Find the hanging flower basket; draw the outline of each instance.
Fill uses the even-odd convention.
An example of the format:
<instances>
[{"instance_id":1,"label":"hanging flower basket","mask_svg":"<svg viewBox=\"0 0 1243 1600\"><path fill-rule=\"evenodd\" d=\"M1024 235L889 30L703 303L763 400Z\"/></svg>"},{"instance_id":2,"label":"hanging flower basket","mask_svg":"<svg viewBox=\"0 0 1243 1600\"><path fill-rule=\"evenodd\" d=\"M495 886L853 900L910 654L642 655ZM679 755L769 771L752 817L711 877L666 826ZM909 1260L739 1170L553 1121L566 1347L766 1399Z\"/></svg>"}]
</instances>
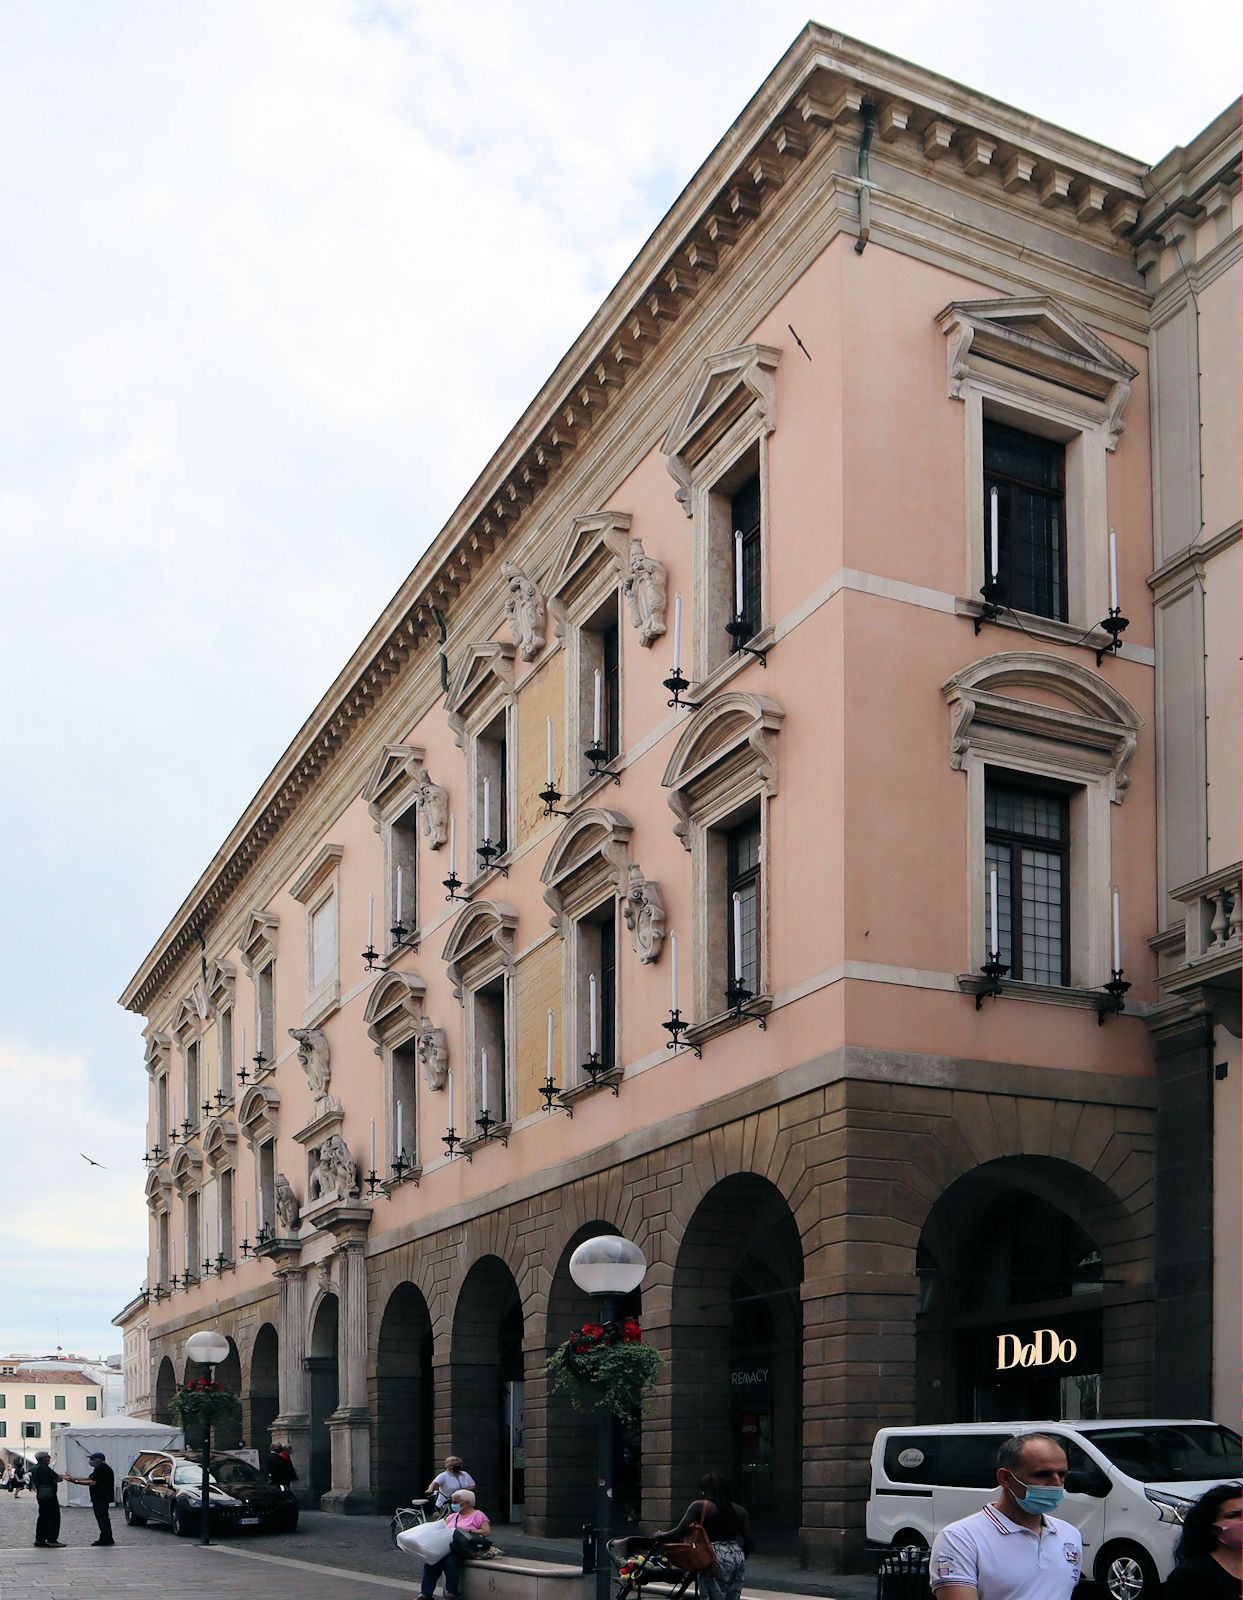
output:
<instances>
[{"instance_id":1,"label":"hanging flower basket","mask_svg":"<svg viewBox=\"0 0 1243 1600\"><path fill-rule=\"evenodd\" d=\"M169 1408L180 1425L205 1424L212 1426L232 1420L240 1413L240 1402L238 1397L205 1377L181 1387L172 1398Z\"/></svg>"},{"instance_id":2,"label":"hanging flower basket","mask_svg":"<svg viewBox=\"0 0 1243 1600\"><path fill-rule=\"evenodd\" d=\"M641 1326L635 1318L629 1318L604 1324L586 1323L554 1351L546 1367L551 1389L566 1391L577 1410L594 1411L604 1407L622 1422L637 1423L641 1417L645 1399L654 1388L664 1360L658 1351L643 1342Z\"/></svg>"}]
</instances>

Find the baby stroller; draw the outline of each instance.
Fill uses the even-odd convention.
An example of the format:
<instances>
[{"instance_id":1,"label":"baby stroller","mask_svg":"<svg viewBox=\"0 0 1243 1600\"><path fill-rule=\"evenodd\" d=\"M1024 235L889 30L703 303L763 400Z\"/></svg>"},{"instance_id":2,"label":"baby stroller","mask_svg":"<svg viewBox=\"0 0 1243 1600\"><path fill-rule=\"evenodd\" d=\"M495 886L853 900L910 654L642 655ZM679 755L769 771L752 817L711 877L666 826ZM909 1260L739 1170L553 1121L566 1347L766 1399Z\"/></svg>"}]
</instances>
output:
<instances>
[{"instance_id":1,"label":"baby stroller","mask_svg":"<svg viewBox=\"0 0 1243 1600\"><path fill-rule=\"evenodd\" d=\"M676 1567L669 1561L661 1548L646 1536L629 1536L608 1541L607 1550L617 1572L619 1581L614 1600L631 1600L650 1586L665 1600L681 1600L694 1581L695 1574Z\"/></svg>"}]
</instances>

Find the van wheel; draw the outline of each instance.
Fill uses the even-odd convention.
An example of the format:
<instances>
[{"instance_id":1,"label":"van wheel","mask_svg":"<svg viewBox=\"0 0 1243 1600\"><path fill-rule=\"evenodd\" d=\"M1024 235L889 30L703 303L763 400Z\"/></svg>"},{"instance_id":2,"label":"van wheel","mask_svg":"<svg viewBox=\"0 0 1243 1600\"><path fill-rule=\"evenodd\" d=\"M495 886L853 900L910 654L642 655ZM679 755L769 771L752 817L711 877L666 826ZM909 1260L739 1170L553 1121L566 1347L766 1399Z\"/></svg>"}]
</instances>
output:
<instances>
[{"instance_id":1,"label":"van wheel","mask_svg":"<svg viewBox=\"0 0 1243 1600\"><path fill-rule=\"evenodd\" d=\"M1157 1571L1149 1555L1137 1545L1126 1543L1110 1545L1102 1553L1097 1564L1097 1581L1101 1583L1111 1600L1156 1600L1159 1584Z\"/></svg>"},{"instance_id":2,"label":"van wheel","mask_svg":"<svg viewBox=\"0 0 1243 1600\"><path fill-rule=\"evenodd\" d=\"M911 1529L906 1529L898 1533L893 1539L891 1548L895 1550L912 1547L923 1549L929 1548L927 1539L922 1533Z\"/></svg>"}]
</instances>

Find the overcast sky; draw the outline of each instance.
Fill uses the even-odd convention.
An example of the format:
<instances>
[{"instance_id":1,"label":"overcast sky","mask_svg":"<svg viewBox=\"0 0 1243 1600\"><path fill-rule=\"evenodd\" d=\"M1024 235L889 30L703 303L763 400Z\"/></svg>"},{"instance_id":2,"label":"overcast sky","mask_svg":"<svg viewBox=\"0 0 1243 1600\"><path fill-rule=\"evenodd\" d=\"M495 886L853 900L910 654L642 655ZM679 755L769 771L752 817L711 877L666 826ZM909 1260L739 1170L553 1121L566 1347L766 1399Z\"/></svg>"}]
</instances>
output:
<instances>
[{"instance_id":1,"label":"overcast sky","mask_svg":"<svg viewBox=\"0 0 1243 1600\"><path fill-rule=\"evenodd\" d=\"M311 0L0 0L0 146L5 151L0 227L0 551L4 584L0 661L7 706L0 760L0 817L7 856L0 923L3 1223L0 1227L0 1351L120 1350L110 1318L137 1291L145 1271L144 1076L138 1021L116 1008L117 995L289 739L503 436L680 190L808 18L807 0L600 4ZM1131 154L1152 160L1192 136L1235 95L1240 36L1234 2L848 3L818 19Z\"/></svg>"}]
</instances>

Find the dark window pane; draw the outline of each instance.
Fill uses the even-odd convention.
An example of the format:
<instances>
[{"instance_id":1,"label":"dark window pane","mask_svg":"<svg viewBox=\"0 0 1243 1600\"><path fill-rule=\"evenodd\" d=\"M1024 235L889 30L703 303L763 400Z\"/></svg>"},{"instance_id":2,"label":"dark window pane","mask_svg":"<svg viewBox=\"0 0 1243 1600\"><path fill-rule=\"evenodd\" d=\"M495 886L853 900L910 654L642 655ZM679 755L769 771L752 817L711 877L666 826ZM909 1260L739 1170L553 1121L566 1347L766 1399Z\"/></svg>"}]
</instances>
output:
<instances>
[{"instance_id":1,"label":"dark window pane","mask_svg":"<svg viewBox=\"0 0 1243 1600\"><path fill-rule=\"evenodd\" d=\"M753 995L759 992L760 965L759 924L760 822L754 817L727 833L727 889L726 904L728 965L727 984L738 983ZM739 966L735 935L735 896L738 903L738 922L741 934L741 962Z\"/></svg>"},{"instance_id":2,"label":"dark window pane","mask_svg":"<svg viewBox=\"0 0 1243 1600\"><path fill-rule=\"evenodd\" d=\"M602 739L607 756L611 761L620 751L620 724L619 629L614 625L604 630L601 636L602 667Z\"/></svg>"},{"instance_id":3,"label":"dark window pane","mask_svg":"<svg viewBox=\"0 0 1243 1600\"><path fill-rule=\"evenodd\" d=\"M616 979L616 933L615 914L611 908L599 924L600 954L600 1054L602 1065L609 1070L616 1064L616 1016L617 1002Z\"/></svg>"},{"instance_id":4,"label":"dark window pane","mask_svg":"<svg viewBox=\"0 0 1243 1600\"><path fill-rule=\"evenodd\" d=\"M997 943L1000 960L1009 967L1009 977L1054 985L1069 983L1068 910L1069 825L1067 797L1045 791L1024 789L991 779L986 783L984 905L985 944L992 948L991 873L997 874Z\"/></svg>"},{"instance_id":5,"label":"dark window pane","mask_svg":"<svg viewBox=\"0 0 1243 1600\"><path fill-rule=\"evenodd\" d=\"M757 472L746 480L731 497L731 533L730 538L731 584L735 614L740 614L747 628L742 640L735 640L735 648L760 630L762 614L761 593L760 531L761 511L760 478ZM736 567L736 536L742 534L742 605L738 605Z\"/></svg>"},{"instance_id":6,"label":"dark window pane","mask_svg":"<svg viewBox=\"0 0 1243 1600\"><path fill-rule=\"evenodd\" d=\"M1064 493L1064 448L1061 444L985 420L984 429L985 570L991 570L991 533L992 499L996 492L999 545L999 576L1003 602L1015 609L1058 619L1066 618L1066 571Z\"/></svg>"}]
</instances>

